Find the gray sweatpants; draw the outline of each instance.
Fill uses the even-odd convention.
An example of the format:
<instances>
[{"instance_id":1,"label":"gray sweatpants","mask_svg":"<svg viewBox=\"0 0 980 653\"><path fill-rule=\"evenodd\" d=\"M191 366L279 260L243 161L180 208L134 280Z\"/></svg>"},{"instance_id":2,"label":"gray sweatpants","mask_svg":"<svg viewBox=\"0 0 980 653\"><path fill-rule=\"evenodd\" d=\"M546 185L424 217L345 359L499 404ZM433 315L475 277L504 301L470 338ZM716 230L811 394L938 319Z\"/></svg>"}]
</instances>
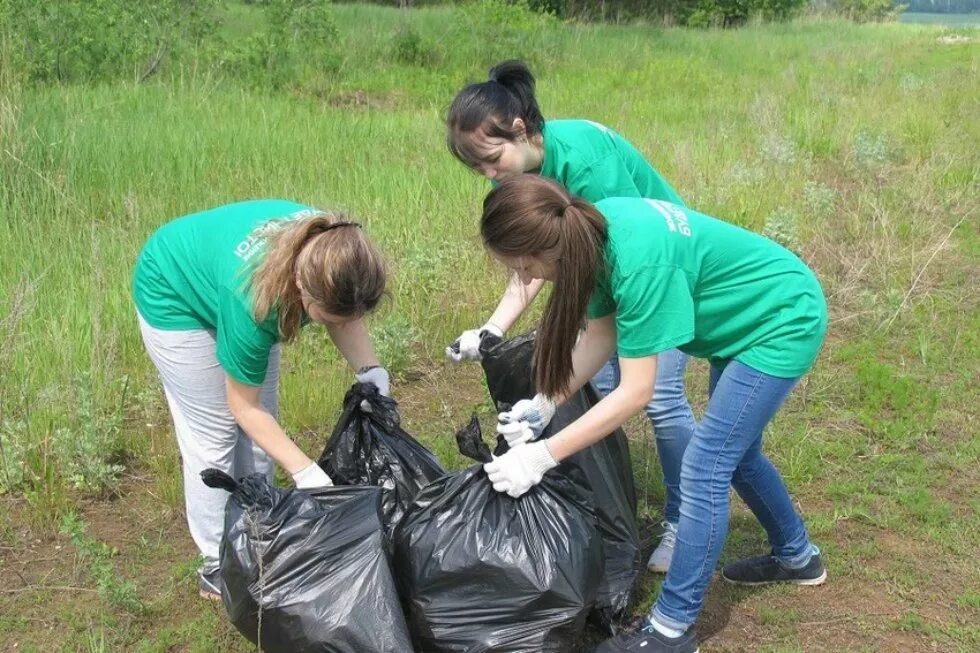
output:
<instances>
[{"instance_id":1,"label":"gray sweatpants","mask_svg":"<svg viewBox=\"0 0 980 653\"><path fill-rule=\"evenodd\" d=\"M219 547L224 525L224 509L229 494L224 490L208 488L201 480L200 471L215 467L237 479L248 474L262 473L272 480L273 462L238 426L228 407L226 392L226 374L216 358L216 340L214 331L201 329L172 331L156 329L138 315L142 338L148 353L159 373L173 421L182 462L186 516L191 536L204 558L203 573L209 573L219 566ZM278 413L278 388L281 345L276 344L271 350L268 371L260 393L261 405L275 418Z\"/></svg>"}]
</instances>

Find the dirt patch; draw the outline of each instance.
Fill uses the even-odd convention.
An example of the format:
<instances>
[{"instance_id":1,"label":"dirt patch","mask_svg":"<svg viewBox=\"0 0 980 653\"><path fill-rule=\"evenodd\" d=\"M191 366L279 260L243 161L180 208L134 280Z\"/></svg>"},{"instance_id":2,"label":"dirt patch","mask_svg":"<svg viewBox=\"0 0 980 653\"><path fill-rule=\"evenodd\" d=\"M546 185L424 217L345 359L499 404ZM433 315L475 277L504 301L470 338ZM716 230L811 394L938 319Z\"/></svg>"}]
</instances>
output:
<instances>
[{"instance_id":1,"label":"dirt patch","mask_svg":"<svg viewBox=\"0 0 980 653\"><path fill-rule=\"evenodd\" d=\"M109 618L120 631L166 628L183 622L203 607L196 595L196 584L180 577L178 570L192 567L196 551L185 525L182 512L156 508L157 500L147 493L151 485L145 478L130 477L121 486L118 498L104 501L81 500L76 508L86 526L86 535L112 547L111 561L120 582L132 581L139 597L147 605L148 615L141 616L119 613ZM60 533L36 533L25 527L18 532L13 547L0 549L0 614L15 616L0 629L7 646L17 645L16 650L51 650L50 641L71 642L86 637L85 632L103 622L113 609L100 594L86 561L80 558L68 537ZM25 524L26 505L9 505L14 523ZM195 606L194 610L170 609L170 605Z\"/></svg>"},{"instance_id":2,"label":"dirt patch","mask_svg":"<svg viewBox=\"0 0 980 653\"><path fill-rule=\"evenodd\" d=\"M181 509L164 506L151 474L137 470L127 476L116 499L78 502L89 536L110 545L116 552L111 561L121 579L132 581L149 612L142 616L119 615L99 594L92 578L65 535L35 533L25 524L29 508L23 500L5 499L0 507L7 515L0 532L0 638L21 650L46 650L50 641L78 641L108 613L119 644L114 650L126 650L130 641L166 639L172 651L200 647L200 642L221 643L215 650L250 650L225 619L221 607L199 601L193 576L195 552ZM747 651L765 648L814 651L866 650L887 651L943 650L963 640L944 633L975 628L977 610L959 605L956 599L977 586L977 569L933 540L884 530L864 521L841 519L819 541L835 552L826 558L831 577L826 585L814 588L737 588L714 578L698 626L703 651ZM407 430L435 450L450 468L469 464L455 453L454 431L475 411L488 420L493 418L478 365L454 366L435 361L423 361L399 381L398 397ZM764 534L743 505L733 498L731 534L724 556L738 556L764 550ZM659 539L659 509L652 496L643 500L648 515L641 524L644 561ZM643 419L631 422L629 429L635 456L651 446L647 424ZM810 512L833 513L833 503L821 498L819 480L806 488ZM662 577L644 572L638 616L645 613ZM331 425L324 425L324 432L310 433L306 444L323 442ZM460 405L453 397L475 397L475 403ZM603 637L591 630L587 641L597 643Z\"/></svg>"},{"instance_id":3,"label":"dirt patch","mask_svg":"<svg viewBox=\"0 0 980 653\"><path fill-rule=\"evenodd\" d=\"M317 93L316 95L331 106L346 108L381 109L391 109L396 107L404 100L399 94L386 92L375 92L363 90L342 91Z\"/></svg>"}]
</instances>

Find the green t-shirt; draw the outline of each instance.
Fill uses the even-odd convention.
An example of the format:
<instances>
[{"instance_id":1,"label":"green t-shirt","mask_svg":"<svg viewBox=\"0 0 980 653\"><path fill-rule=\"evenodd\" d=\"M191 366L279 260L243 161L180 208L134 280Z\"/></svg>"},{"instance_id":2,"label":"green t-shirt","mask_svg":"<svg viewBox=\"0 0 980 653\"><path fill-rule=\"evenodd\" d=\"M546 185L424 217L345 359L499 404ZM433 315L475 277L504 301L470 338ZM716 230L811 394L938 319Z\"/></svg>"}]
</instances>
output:
<instances>
[{"instance_id":1,"label":"green t-shirt","mask_svg":"<svg viewBox=\"0 0 980 653\"><path fill-rule=\"evenodd\" d=\"M594 203L610 197L640 197L663 200L684 206L682 199L635 147L614 131L600 124L586 120L549 120L542 129L544 155L540 175L559 182L572 193Z\"/></svg>"},{"instance_id":2,"label":"green t-shirt","mask_svg":"<svg viewBox=\"0 0 980 653\"><path fill-rule=\"evenodd\" d=\"M823 292L813 272L793 253L764 237L725 222L667 202L630 198L612 198L596 203L608 223L606 262L587 310L590 319L615 313L618 355L629 358L646 357L675 347L690 355L722 363L733 359L773 376L787 378L802 376L812 365L822 344L827 324L827 309Z\"/></svg>"},{"instance_id":3,"label":"green t-shirt","mask_svg":"<svg viewBox=\"0 0 980 653\"><path fill-rule=\"evenodd\" d=\"M255 322L248 286L249 275L264 252L268 235L280 227L282 222L312 215L315 209L285 200L256 200L231 204L178 218L159 228L150 238L141 252L134 271L133 297L140 315L153 327L163 330L207 329L216 332L217 359L229 376L246 385L260 386L265 378L270 350L278 340L277 316L274 311L261 325Z\"/></svg>"}]
</instances>

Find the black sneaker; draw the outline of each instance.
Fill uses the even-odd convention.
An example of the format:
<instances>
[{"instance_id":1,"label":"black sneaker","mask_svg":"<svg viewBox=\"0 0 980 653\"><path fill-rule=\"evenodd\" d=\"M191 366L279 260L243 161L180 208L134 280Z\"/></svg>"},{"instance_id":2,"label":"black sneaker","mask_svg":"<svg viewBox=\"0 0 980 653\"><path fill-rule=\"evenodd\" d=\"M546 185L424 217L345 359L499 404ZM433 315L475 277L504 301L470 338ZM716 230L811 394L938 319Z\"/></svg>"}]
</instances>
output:
<instances>
[{"instance_id":1,"label":"black sneaker","mask_svg":"<svg viewBox=\"0 0 980 653\"><path fill-rule=\"evenodd\" d=\"M805 567L798 569L791 569L782 564L778 559L770 555L755 556L738 561L725 566L722 571L722 576L727 582L744 585L761 585L775 583L788 583L802 585L820 585L824 583L827 577L826 568L822 562L820 554L814 554Z\"/></svg>"},{"instance_id":2,"label":"black sneaker","mask_svg":"<svg viewBox=\"0 0 980 653\"><path fill-rule=\"evenodd\" d=\"M671 638L656 631L648 619L644 619L641 628L633 632L620 635L606 640L596 649L595 653L698 653L699 649L696 635L693 627L688 629L681 637Z\"/></svg>"},{"instance_id":3,"label":"black sneaker","mask_svg":"<svg viewBox=\"0 0 980 653\"><path fill-rule=\"evenodd\" d=\"M221 601L222 597L223 583L221 577L220 568L207 573L199 571L199 595L203 598L213 601Z\"/></svg>"}]
</instances>

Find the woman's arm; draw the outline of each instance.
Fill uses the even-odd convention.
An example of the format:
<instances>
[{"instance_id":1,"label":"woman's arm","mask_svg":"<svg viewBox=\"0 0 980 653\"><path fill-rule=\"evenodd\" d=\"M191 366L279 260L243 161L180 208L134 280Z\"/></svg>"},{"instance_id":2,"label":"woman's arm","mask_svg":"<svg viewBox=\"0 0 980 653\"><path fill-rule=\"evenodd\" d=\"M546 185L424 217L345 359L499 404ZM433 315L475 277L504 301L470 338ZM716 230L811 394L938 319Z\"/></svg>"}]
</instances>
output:
<instances>
[{"instance_id":1,"label":"woman's arm","mask_svg":"<svg viewBox=\"0 0 980 653\"><path fill-rule=\"evenodd\" d=\"M572 351L573 373L566 391L560 396L551 398L557 406L577 392L593 378L614 353L616 349L616 330L615 313L603 317L587 321L586 326Z\"/></svg>"},{"instance_id":2,"label":"woman's arm","mask_svg":"<svg viewBox=\"0 0 980 653\"><path fill-rule=\"evenodd\" d=\"M547 440L516 444L508 437L512 445L509 451L484 465L484 469L495 490L506 493L515 498L520 497L533 486L541 481L545 473L573 454L597 442L619 427L630 417L641 410L652 396L656 371L656 355L634 359L620 358L621 381L618 387L573 423Z\"/></svg>"},{"instance_id":3,"label":"woman's arm","mask_svg":"<svg viewBox=\"0 0 980 653\"><path fill-rule=\"evenodd\" d=\"M484 338L488 333L501 337L513 326L527 307L540 292L544 284L544 280L534 279L527 284L521 283L519 275L513 274L497 307L487 322L478 328L464 331L446 350L446 356L456 363L481 359L480 346Z\"/></svg>"},{"instance_id":4,"label":"woman's arm","mask_svg":"<svg viewBox=\"0 0 980 653\"><path fill-rule=\"evenodd\" d=\"M358 319L342 325L328 325L327 330L334 344L352 368L356 371L365 367L378 366L379 362L374 352L372 343L363 319Z\"/></svg>"},{"instance_id":5,"label":"woman's arm","mask_svg":"<svg viewBox=\"0 0 980 653\"><path fill-rule=\"evenodd\" d=\"M291 475L308 468L313 462L286 434L273 416L264 409L260 402L260 387L243 384L226 375L226 389L229 408L236 421L249 437L279 465Z\"/></svg>"},{"instance_id":6,"label":"woman's arm","mask_svg":"<svg viewBox=\"0 0 980 653\"><path fill-rule=\"evenodd\" d=\"M509 281L504 293L497 307L489 319L488 322L500 328L505 333L510 329L540 292L544 284L544 280L536 279L525 285L520 280L519 276L515 272Z\"/></svg>"},{"instance_id":7,"label":"woman's arm","mask_svg":"<svg viewBox=\"0 0 980 653\"><path fill-rule=\"evenodd\" d=\"M560 461L597 442L626 422L629 418L641 410L648 403L653 394L658 358L654 355L641 358L619 358L621 377L619 386L578 419L547 440L547 447L556 461Z\"/></svg>"},{"instance_id":8,"label":"woman's arm","mask_svg":"<svg viewBox=\"0 0 980 653\"><path fill-rule=\"evenodd\" d=\"M573 373L566 391L556 397L548 397L540 393L531 398L519 401L508 411L499 413L497 431L506 438L511 445L529 438L539 436L551 420L558 406L584 386L598 372L616 349L616 329L614 313L604 317L588 321L586 328L581 334L572 351Z\"/></svg>"}]
</instances>

